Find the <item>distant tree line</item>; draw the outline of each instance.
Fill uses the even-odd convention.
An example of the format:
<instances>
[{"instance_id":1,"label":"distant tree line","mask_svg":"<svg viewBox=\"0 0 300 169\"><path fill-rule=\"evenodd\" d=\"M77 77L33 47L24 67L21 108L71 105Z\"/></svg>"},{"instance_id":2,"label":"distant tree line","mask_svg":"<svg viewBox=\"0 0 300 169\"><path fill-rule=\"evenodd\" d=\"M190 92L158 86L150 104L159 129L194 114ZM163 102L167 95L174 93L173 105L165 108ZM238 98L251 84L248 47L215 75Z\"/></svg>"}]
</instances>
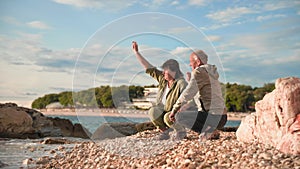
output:
<instances>
[{"instance_id":1,"label":"distant tree line","mask_svg":"<svg viewBox=\"0 0 300 169\"><path fill-rule=\"evenodd\" d=\"M156 87L155 85L147 86L127 86L123 85L118 87L102 86L76 92L67 91L56 94L47 94L33 101L32 108L42 109L51 103L58 102L65 107L74 107L76 104L76 107L88 107L111 108L118 107L131 102L133 98L140 98L144 96L144 87ZM254 107L255 103L263 98L265 94L271 92L275 87L274 83L270 83L266 84L262 87L252 87L247 85L233 84L228 83L226 84L222 84L223 95L224 95L227 111L234 112L243 112L254 111Z\"/></svg>"},{"instance_id":2,"label":"distant tree line","mask_svg":"<svg viewBox=\"0 0 300 169\"><path fill-rule=\"evenodd\" d=\"M264 95L268 93L274 91L275 87L274 83L270 83L266 84L265 83L263 87L258 87L252 88L251 86L245 85L241 85L234 83L235 84L226 83L228 84L223 85L223 89L225 88L226 89L224 95L225 93L225 104L228 112L245 112L254 111L256 107L254 107L256 102L263 99Z\"/></svg>"},{"instance_id":3,"label":"distant tree line","mask_svg":"<svg viewBox=\"0 0 300 169\"><path fill-rule=\"evenodd\" d=\"M102 86L76 92L67 91L56 94L54 93L45 95L36 99L32 103L32 108L41 109L46 108L46 106L54 102L58 102L65 107L74 107L76 104L76 107L88 107L111 108L120 106L122 104L131 102L133 98L140 98L144 96L144 87L138 86L127 86L123 86L115 87L106 86Z\"/></svg>"}]
</instances>

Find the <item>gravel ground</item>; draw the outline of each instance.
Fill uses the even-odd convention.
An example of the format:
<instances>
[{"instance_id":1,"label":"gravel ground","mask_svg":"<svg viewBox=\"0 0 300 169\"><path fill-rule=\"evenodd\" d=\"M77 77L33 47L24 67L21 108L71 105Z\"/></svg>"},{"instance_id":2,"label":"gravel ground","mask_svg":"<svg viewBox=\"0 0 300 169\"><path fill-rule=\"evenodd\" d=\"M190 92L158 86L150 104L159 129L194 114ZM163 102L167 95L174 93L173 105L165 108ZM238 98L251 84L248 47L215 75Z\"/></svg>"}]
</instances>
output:
<instances>
[{"instance_id":1,"label":"gravel ground","mask_svg":"<svg viewBox=\"0 0 300 169\"><path fill-rule=\"evenodd\" d=\"M188 168L192 169L197 168L268 168L285 168L289 169L293 168L300 169L300 156L290 155L284 154L272 147L254 142L250 144L237 141L236 137L234 132L221 132L220 138L216 140L199 141L199 135L191 131L188 132L188 138L180 141L175 141L171 139L166 141L158 141L154 138L159 134L157 130L142 132L132 136L113 139L111 140L85 142L75 145L72 150L62 148L59 150L51 150L54 155L53 157L45 156L33 161L37 166L33 168L124 168L175 168Z\"/></svg>"}]
</instances>

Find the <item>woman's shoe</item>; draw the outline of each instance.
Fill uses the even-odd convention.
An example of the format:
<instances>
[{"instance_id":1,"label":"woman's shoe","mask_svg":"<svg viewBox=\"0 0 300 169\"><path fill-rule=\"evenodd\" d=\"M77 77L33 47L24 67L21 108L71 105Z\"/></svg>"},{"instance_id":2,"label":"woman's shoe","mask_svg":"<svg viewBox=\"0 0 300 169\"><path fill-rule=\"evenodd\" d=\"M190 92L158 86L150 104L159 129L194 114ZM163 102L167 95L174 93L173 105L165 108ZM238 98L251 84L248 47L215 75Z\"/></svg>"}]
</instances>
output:
<instances>
[{"instance_id":1,"label":"woman's shoe","mask_svg":"<svg viewBox=\"0 0 300 169\"><path fill-rule=\"evenodd\" d=\"M170 132L169 130L166 130L162 132L157 138L159 140L166 140L170 139L169 131Z\"/></svg>"}]
</instances>

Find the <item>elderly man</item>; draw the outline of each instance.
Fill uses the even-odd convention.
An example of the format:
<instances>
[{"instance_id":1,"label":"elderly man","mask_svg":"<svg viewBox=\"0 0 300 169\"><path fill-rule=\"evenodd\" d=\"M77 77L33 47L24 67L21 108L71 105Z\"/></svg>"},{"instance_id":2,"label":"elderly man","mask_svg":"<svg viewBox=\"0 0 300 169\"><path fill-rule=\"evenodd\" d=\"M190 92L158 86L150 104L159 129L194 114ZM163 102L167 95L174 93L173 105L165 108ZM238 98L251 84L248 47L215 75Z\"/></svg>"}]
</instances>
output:
<instances>
[{"instance_id":1,"label":"elderly man","mask_svg":"<svg viewBox=\"0 0 300 169\"><path fill-rule=\"evenodd\" d=\"M176 123L180 123L196 132L201 133L202 138L208 139L219 134L216 130L221 128L227 123L227 118L224 100L222 96L221 86L218 80L219 76L215 65L206 64L208 59L206 54L202 50L198 50L193 52L190 56L190 65L192 68L191 78L187 87L180 96L176 102L169 116L170 119ZM186 111L188 107L191 107L192 102L196 103L197 107L197 111Z\"/></svg>"}]
</instances>

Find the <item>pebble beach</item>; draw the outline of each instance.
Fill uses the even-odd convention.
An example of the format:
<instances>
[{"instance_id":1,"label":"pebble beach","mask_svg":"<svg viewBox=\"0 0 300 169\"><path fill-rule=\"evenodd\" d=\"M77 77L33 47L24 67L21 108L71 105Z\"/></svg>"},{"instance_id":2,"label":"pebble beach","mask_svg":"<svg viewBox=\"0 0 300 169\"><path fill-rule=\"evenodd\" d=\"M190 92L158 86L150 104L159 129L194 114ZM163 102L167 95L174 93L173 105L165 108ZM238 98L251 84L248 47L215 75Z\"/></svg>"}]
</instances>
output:
<instances>
[{"instance_id":1,"label":"pebble beach","mask_svg":"<svg viewBox=\"0 0 300 169\"><path fill-rule=\"evenodd\" d=\"M135 135L107 140L99 141L95 140L87 141L75 144L72 148L64 148L64 144L60 149L51 150L51 156L46 156L31 160L27 167L38 168L111 168L166 168L170 169L174 168L188 168L192 169L209 168L269 168L285 168L289 169L293 168L300 169L300 156L281 153L273 147L261 144L257 142L249 143L240 142L236 139L235 132L220 132L220 139L212 140L199 141L199 134L192 131L188 131L188 138L178 141L172 139L161 141L155 140L159 132L155 130L139 132ZM171 136L176 135L172 131Z\"/></svg>"}]
</instances>

